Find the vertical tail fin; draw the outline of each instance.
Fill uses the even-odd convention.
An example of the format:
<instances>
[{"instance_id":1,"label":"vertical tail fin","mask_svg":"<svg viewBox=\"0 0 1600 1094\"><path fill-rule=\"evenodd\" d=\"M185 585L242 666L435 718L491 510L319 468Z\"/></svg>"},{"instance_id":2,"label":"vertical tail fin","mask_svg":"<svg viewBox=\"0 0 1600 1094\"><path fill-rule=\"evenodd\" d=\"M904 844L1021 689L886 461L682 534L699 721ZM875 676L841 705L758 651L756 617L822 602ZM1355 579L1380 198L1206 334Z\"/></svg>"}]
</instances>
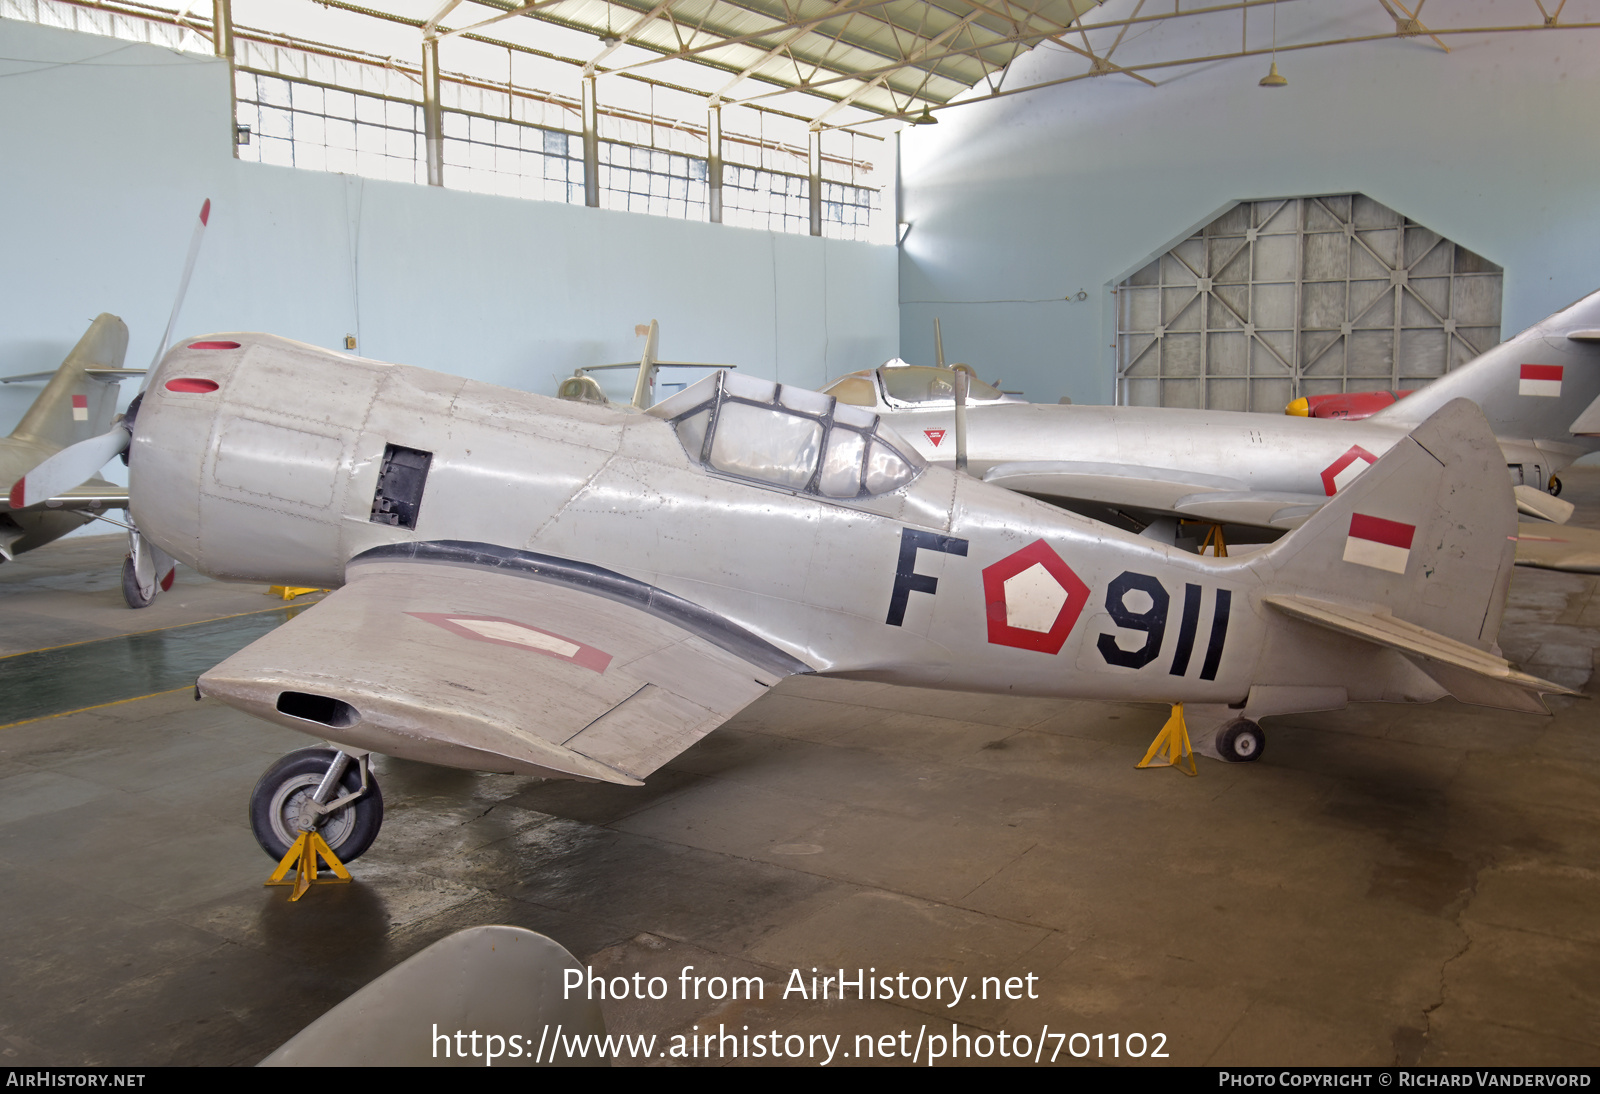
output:
<instances>
[{"instance_id":1,"label":"vertical tail fin","mask_svg":"<svg viewBox=\"0 0 1600 1094\"><path fill-rule=\"evenodd\" d=\"M1458 398L1434 413L1355 482L1337 494L1298 529L1258 556L1262 578L1274 586L1316 595L1323 589L1344 603L1359 604L1390 613L1396 619L1486 652L1495 645L1515 555L1516 509L1499 446L1478 406Z\"/></svg>"},{"instance_id":2,"label":"vertical tail fin","mask_svg":"<svg viewBox=\"0 0 1600 1094\"><path fill-rule=\"evenodd\" d=\"M1596 292L1552 315L1368 418L1371 422L1386 422L1408 427L1420 424L1453 399L1468 398L1480 407L1497 437L1537 440L1568 440L1572 424L1600 395L1600 344L1579 335L1592 335L1600 325L1600 292Z\"/></svg>"},{"instance_id":3,"label":"vertical tail fin","mask_svg":"<svg viewBox=\"0 0 1600 1094\"><path fill-rule=\"evenodd\" d=\"M1497 443L1478 407L1461 398L1442 407L1297 530L1262 555L1258 572L1271 588L1261 599L1276 610L1308 624L1400 653L1441 689L1465 703L1546 714L1542 694L1576 694L1564 686L1519 672L1502 658L1495 644L1514 560L1515 507ZM1411 688L1410 698L1432 698Z\"/></svg>"},{"instance_id":4,"label":"vertical tail fin","mask_svg":"<svg viewBox=\"0 0 1600 1094\"><path fill-rule=\"evenodd\" d=\"M109 430L116 409L118 389L115 379L103 379L90 374L89 369L121 369L128 340L127 326L117 317L103 312L94 321L13 431L12 438L61 449Z\"/></svg>"}]
</instances>

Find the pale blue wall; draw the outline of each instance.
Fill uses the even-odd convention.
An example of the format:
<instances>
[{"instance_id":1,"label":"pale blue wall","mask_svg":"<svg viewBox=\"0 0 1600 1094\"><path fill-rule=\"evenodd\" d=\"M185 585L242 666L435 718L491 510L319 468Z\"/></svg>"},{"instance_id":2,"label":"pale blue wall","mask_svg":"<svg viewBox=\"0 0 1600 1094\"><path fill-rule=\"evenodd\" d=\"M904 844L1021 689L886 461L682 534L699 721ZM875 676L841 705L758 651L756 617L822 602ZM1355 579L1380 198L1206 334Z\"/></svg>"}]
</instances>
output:
<instances>
[{"instance_id":1,"label":"pale blue wall","mask_svg":"<svg viewBox=\"0 0 1600 1094\"><path fill-rule=\"evenodd\" d=\"M1124 76L1108 76L940 112L938 126L908 128L902 135L903 219L913 223L901 260L901 346L907 360L932 360L932 318L942 317L947 358L966 360L1038 401L1112 402L1115 320L1107 288L1238 200L1360 191L1504 266L1506 273L1502 333L1505 337L1600 286L1600 31L1566 31L1452 40L1448 55L1422 38L1281 54L1288 88L1259 88L1267 58L1234 61L1157 77L1155 90ZM1022 59L1005 80L1009 88L1084 70L1084 61L1040 49ZM1283 14L1350 12L1317 28L1319 38L1372 29L1367 13L1385 22L1377 5L1285 5ZM1125 64L1141 48L1136 34L1114 57ZM1236 21L1219 49L1238 49ZM1061 300L1082 288L1090 295L1084 304ZM1100 10L1109 16L1129 6L1115 1Z\"/></svg>"},{"instance_id":2,"label":"pale blue wall","mask_svg":"<svg viewBox=\"0 0 1600 1094\"><path fill-rule=\"evenodd\" d=\"M897 259L894 247L832 241L237 162L231 156L226 67L208 58L0 19L0 196L6 214L0 232L0 375L54 368L99 311L118 313L131 327L129 364L147 365L167 319L194 219L207 196L215 209L178 334L257 329L332 347L356 332L364 355L447 370L546 394L577 365L637 358L643 345L633 326L659 319L662 357L720 362L808 386L895 355L898 346ZM9 432L38 388L0 387L0 434Z\"/></svg>"}]
</instances>

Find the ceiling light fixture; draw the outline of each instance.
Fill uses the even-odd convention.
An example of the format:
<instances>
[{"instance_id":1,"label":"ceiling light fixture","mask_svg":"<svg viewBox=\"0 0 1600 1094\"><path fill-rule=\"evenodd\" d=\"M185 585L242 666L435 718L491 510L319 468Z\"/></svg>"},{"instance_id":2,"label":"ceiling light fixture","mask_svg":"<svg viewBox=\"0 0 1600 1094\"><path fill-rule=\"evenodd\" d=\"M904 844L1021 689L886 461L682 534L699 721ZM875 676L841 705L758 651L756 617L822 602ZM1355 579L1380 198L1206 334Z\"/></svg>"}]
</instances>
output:
<instances>
[{"instance_id":1,"label":"ceiling light fixture","mask_svg":"<svg viewBox=\"0 0 1600 1094\"><path fill-rule=\"evenodd\" d=\"M925 105L922 113L909 119L909 124L914 125L927 125L938 124L938 119L932 116L929 107Z\"/></svg>"},{"instance_id":2,"label":"ceiling light fixture","mask_svg":"<svg viewBox=\"0 0 1600 1094\"><path fill-rule=\"evenodd\" d=\"M1277 2L1274 0L1272 11L1273 15L1272 28L1272 43L1273 57L1268 75L1259 80L1259 86L1273 88L1287 86L1288 82L1278 71L1276 64L1276 14Z\"/></svg>"}]
</instances>

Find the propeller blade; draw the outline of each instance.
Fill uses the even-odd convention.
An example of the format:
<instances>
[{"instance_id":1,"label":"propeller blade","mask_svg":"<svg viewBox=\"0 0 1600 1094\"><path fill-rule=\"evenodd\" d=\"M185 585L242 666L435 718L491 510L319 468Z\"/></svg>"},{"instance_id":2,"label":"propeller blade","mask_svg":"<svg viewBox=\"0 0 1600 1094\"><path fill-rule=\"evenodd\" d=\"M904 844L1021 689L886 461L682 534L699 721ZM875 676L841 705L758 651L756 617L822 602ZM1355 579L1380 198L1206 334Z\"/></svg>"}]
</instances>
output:
<instances>
[{"instance_id":1,"label":"propeller blade","mask_svg":"<svg viewBox=\"0 0 1600 1094\"><path fill-rule=\"evenodd\" d=\"M140 388L142 392L171 341L178 317L185 299L191 276L195 267L211 207L209 197L204 202L192 237L174 305L165 331Z\"/></svg>"},{"instance_id":2,"label":"propeller blade","mask_svg":"<svg viewBox=\"0 0 1600 1094\"><path fill-rule=\"evenodd\" d=\"M41 503L79 485L95 475L105 464L127 449L131 434L119 423L106 433L77 443L61 450L34 467L15 483L10 492L10 506L14 510Z\"/></svg>"}]
</instances>

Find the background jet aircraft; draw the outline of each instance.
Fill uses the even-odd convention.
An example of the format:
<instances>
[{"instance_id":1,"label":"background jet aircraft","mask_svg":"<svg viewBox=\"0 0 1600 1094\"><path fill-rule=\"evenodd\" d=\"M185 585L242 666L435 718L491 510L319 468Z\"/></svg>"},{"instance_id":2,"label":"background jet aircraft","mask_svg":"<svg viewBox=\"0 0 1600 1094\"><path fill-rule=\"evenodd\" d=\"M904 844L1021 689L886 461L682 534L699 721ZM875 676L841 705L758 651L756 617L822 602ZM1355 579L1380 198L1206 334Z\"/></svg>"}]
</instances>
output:
<instances>
[{"instance_id":1,"label":"background jet aircraft","mask_svg":"<svg viewBox=\"0 0 1600 1094\"><path fill-rule=\"evenodd\" d=\"M107 432L116 410L118 381L123 377L144 375L144 370L122 368L129 334L121 318L101 313L55 372L8 377L6 383L47 379L46 386L9 436L0 440L0 481L8 484L22 477L47 457L71 445ZM127 490L95 476L51 495L43 504L27 509L13 509L8 498L0 498L0 560L9 560L17 554L44 545L96 519L94 513L127 505Z\"/></svg>"},{"instance_id":2,"label":"background jet aircraft","mask_svg":"<svg viewBox=\"0 0 1600 1094\"><path fill-rule=\"evenodd\" d=\"M986 384L974 383L966 412L968 468L989 482L1101 513L1120 510L1280 530L1293 527L1351 482L1416 425L1454 398L1469 398L1483 409L1499 442L1525 513L1563 521L1571 508L1540 493L1560 490L1555 473L1600 444L1592 434L1600 432L1600 407L1585 415L1600 394L1600 292L1568 307L1359 423L1233 412L1120 406L1014 405ZM956 450L954 372L914 365L903 369L887 367L844 377L824 389L846 402L876 409L929 460L951 466Z\"/></svg>"},{"instance_id":3,"label":"background jet aircraft","mask_svg":"<svg viewBox=\"0 0 1600 1094\"><path fill-rule=\"evenodd\" d=\"M1369 701L1426 701L1443 696L1530 712L1559 687L1519 673L1493 652L1510 572L1514 508L1499 449L1475 406L1458 400L1441 409L1296 531L1247 559L1204 559L927 463L876 414L815 392L721 371L643 413L504 390L472 380L375 362L261 335L227 334L184 343L169 353L123 427L55 458L63 466L114 441L129 451L133 511L143 532L173 556L219 579L341 587L326 600L201 676L200 693L335 743L338 749L295 752L266 772L251 799L256 838L277 858L309 820L343 858L354 858L375 836L383 807L365 757L371 751L461 768L636 784L786 676L805 672L955 690L1184 703L1199 747L1234 761L1261 755L1260 717Z\"/></svg>"}]
</instances>

